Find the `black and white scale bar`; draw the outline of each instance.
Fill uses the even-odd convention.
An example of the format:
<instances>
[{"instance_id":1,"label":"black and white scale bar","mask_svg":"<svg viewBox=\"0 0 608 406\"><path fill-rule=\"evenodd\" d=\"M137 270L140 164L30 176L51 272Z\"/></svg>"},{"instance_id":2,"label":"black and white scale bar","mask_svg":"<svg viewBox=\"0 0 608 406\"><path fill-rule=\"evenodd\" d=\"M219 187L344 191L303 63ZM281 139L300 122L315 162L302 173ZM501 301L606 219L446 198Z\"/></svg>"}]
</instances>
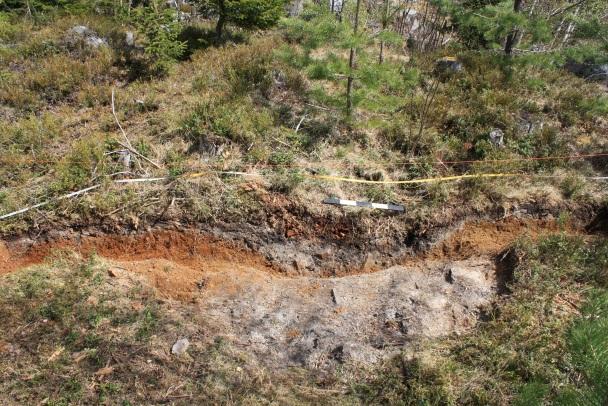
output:
<instances>
[{"instance_id":1,"label":"black and white scale bar","mask_svg":"<svg viewBox=\"0 0 608 406\"><path fill-rule=\"evenodd\" d=\"M361 207L388 210L403 212L405 211L404 207L400 205L388 204L383 204L367 202L362 202L350 200L345 200L337 198L327 198L323 200L323 204L329 204L333 205L346 206Z\"/></svg>"}]
</instances>

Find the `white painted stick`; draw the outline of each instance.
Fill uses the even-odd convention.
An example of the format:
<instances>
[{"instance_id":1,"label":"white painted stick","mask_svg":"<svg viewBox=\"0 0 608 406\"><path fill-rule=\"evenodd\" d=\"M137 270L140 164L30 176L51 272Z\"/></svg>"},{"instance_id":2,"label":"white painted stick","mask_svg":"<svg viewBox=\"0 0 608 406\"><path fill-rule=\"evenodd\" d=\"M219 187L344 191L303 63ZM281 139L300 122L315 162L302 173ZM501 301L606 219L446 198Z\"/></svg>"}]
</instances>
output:
<instances>
[{"instance_id":1,"label":"white painted stick","mask_svg":"<svg viewBox=\"0 0 608 406\"><path fill-rule=\"evenodd\" d=\"M323 200L323 203L327 204L343 206L362 207L368 208L372 208L386 210L398 211L402 212L405 211L404 207L400 205L386 204L375 203L367 202L360 202L351 200L347 200L336 198L328 198Z\"/></svg>"}]
</instances>

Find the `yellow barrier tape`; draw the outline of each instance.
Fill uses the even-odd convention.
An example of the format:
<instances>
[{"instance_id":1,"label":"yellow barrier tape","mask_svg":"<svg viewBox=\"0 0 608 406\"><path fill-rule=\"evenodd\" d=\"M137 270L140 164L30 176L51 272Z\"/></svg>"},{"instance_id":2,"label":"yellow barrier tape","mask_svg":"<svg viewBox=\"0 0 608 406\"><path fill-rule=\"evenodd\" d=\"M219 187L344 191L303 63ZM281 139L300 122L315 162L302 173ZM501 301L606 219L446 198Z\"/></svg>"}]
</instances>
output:
<instances>
[{"instance_id":1,"label":"yellow barrier tape","mask_svg":"<svg viewBox=\"0 0 608 406\"><path fill-rule=\"evenodd\" d=\"M210 170L212 171L202 172L198 172L189 174L185 174L184 177L189 178L196 178L211 174L227 174L231 175L250 176L257 176L262 177L262 175L255 173L240 172L234 171L216 171Z\"/></svg>"},{"instance_id":2,"label":"yellow barrier tape","mask_svg":"<svg viewBox=\"0 0 608 406\"><path fill-rule=\"evenodd\" d=\"M427 183L465 179L472 178L490 178L503 177L526 176L525 174L507 173L493 173L489 174L470 174L433 178L406 180L395 180L379 181L360 179L326 175L316 175L304 174L304 176L312 179L338 181L344 182L370 184L414 184ZM264 177L263 175L255 173L240 172L234 171L210 171L206 172L200 172L188 174L185 174L184 177L190 179L198 178L210 174L222 174L246 176L253 176Z\"/></svg>"},{"instance_id":3,"label":"yellow barrier tape","mask_svg":"<svg viewBox=\"0 0 608 406\"><path fill-rule=\"evenodd\" d=\"M327 175L318 175L304 174L303 176L313 179L356 183L369 184L414 184L429 183L445 181L451 181L464 179L485 178L513 177L558 178L562 177L560 176L517 173L485 173L483 174L470 174L441 177L406 180L394 180L378 181ZM211 170L204 172L199 172L183 175L184 178L191 179L198 178L206 175L215 174L247 176L265 178L264 174L233 171L215 171ZM585 179L594 180L608 180L608 177L585 177Z\"/></svg>"},{"instance_id":4,"label":"yellow barrier tape","mask_svg":"<svg viewBox=\"0 0 608 406\"><path fill-rule=\"evenodd\" d=\"M503 177L526 176L522 174L508 173L492 173L488 174L472 174L452 176L445 177L431 178L407 180L395 180L379 181L340 177L325 175L306 175L307 177L316 179L340 181L345 182L371 184L412 184L429 183L443 181L447 181L474 178L490 178Z\"/></svg>"}]
</instances>

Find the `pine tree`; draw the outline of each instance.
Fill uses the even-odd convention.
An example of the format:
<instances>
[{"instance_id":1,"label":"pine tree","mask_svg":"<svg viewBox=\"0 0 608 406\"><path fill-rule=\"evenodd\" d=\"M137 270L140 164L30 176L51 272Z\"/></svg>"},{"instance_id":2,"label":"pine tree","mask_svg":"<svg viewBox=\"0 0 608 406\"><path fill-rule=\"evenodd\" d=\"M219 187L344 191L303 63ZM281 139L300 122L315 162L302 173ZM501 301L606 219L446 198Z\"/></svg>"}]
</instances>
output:
<instances>
[{"instance_id":1,"label":"pine tree","mask_svg":"<svg viewBox=\"0 0 608 406\"><path fill-rule=\"evenodd\" d=\"M175 10L164 6L160 0L152 0L149 6L135 8L133 16L133 21L138 30L145 38L145 53L153 60L152 65L157 74L162 74L166 73L171 63L182 55L185 49L186 44L178 39L182 28L177 18Z\"/></svg>"},{"instance_id":2,"label":"pine tree","mask_svg":"<svg viewBox=\"0 0 608 406\"><path fill-rule=\"evenodd\" d=\"M327 93L319 87L316 94L321 96L328 105L342 109L347 115L351 115L359 105L364 104L366 109L384 111L395 109L403 103L396 95L404 89L409 89L413 83L403 76L410 73L400 62L388 61L378 65L377 45L380 37L371 33L366 23L370 16L361 0L357 19L357 3L353 2L345 9L342 21L325 5L306 7L299 19L290 19L283 22L286 34L290 41L299 43L301 47L293 48L285 55L285 59L307 73L310 79L335 82L337 88L345 89L344 93ZM323 49L322 56L314 55L314 50ZM356 20L360 21L356 31L354 26Z\"/></svg>"},{"instance_id":3,"label":"pine tree","mask_svg":"<svg viewBox=\"0 0 608 406\"><path fill-rule=\"evenodd\" d=\"M225 25L230 24L247 29L265 29L274 26L278 21L286 12L285 8L287 0L198 0L197 2L200 6L213 12L218 18L216 26L216 34L218 38L222 37Z\"/></svg>"}]
</instances>

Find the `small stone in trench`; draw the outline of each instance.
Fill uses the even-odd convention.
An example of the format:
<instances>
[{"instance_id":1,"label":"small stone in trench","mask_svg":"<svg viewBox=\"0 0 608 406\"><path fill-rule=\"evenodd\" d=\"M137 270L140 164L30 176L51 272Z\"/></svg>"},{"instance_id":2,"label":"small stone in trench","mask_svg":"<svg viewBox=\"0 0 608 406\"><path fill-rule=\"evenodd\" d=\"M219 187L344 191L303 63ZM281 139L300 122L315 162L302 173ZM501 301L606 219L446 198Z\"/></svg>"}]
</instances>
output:
<instances>
[{"instance_id":1,"label":"small stone in trench","mask_svg":"<svg viewBox=\"0 0 608 406\"><path fill-rule=\"evenodd\" d=\"M338 296L337 292L335 288L332 288L331 290L331 294L332 300L336 305L340 305L341 303L341 301Z\"/></svg>"},{"instance_id":2,"label":"small stone in trench","mask_svg":"<svg viewBox=\"0 0 608 406\"><path fill-rule=\"evenodd\" d=\"M172 354L179 356L186 352L190 344L188 338L184 338L179 340L173 345L172 350Z\"/></svg>"},{"instance_id":3,"label":"small stone in trench","mask_svg":"<svg viewBox=\"0 0 608 406\"><path fill-rule=\"evenodd\" d=\"M502 130L498 129L494 129L494 130L490 132L489 137L491 142L495 147L500 148L504 146L504 134Z\"/></svg>"},{"instance_id":4,"label":"small stone in trench","mask_svg":"<svg viewBox=\"0 0 608 406\"><path fill-rule=\"evenodd\" d=\"M452 269L448 268L445 274L445 279L447 283L453 284L454 282L454 277L452 271Z\"/></svg>"}]
</instances>

